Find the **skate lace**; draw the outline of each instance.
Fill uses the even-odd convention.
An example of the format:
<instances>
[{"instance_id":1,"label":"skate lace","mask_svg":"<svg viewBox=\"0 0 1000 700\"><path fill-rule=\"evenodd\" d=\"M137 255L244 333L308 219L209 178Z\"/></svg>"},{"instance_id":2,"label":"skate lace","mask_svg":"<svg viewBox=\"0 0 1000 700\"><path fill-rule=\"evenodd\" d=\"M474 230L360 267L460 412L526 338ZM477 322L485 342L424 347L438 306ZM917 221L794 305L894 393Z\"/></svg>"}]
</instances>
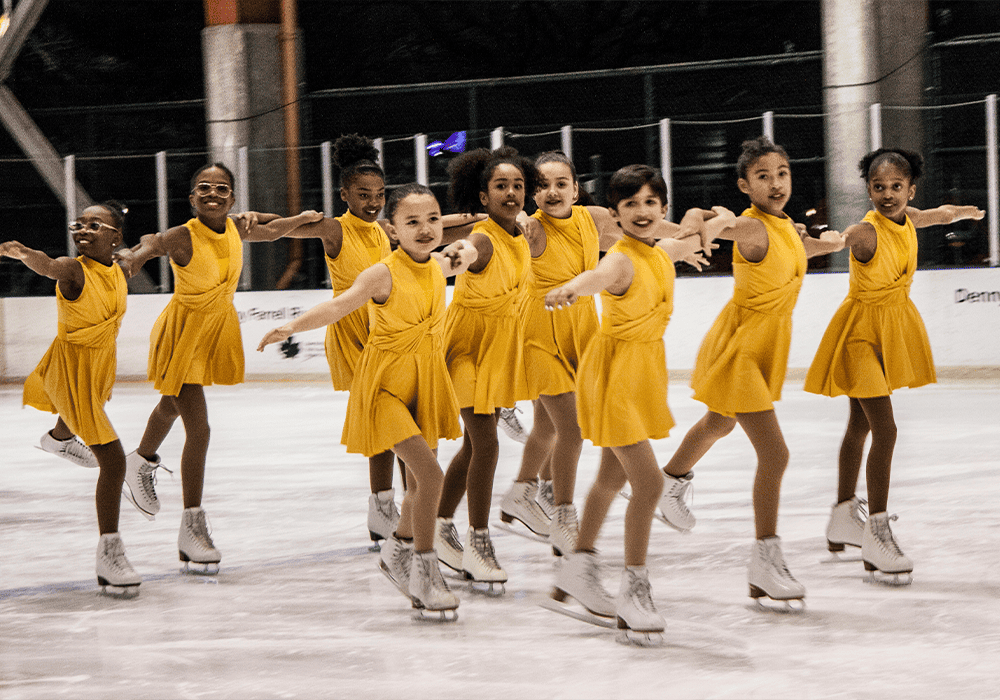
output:
<instances>
[{"instance_id":1,"label":"skate lace","mask_svg":"<svg viewBox=\"0 0 1000 700\"><path fill-rule=\"evenodd\" d=\"M864 499L856 499L854 507L851 510L851 516L856 523L863 528L868 515L867 508L868 502Z\"/></svg>"},{"instance_id":2,"label":"skate lace","mask_svg":"<svg viewBox=\"0 0 1000 700\"><path fill-rule=\"evenodd\" d=\"M450 589L445 581L438 565L436 557L429 557L419 556L418 560L422 576L426 578L429 582L432 590L450 592Z\"/></svg>"},{"instance_id":3,"label":"skate lace","mask_svg":"<svg viewBox=\"0 0 1000 700\"><path fill-rule=\"evenodd\" d=\"M501 408L499 417L504 425L505 431L509 433L512 437L525 435L525 431L516 414L522 411L516 406L512 408Z\"/></svg>"},{"instance_id":4,"label":"skate lace","mask_svg":"<svg viewBox=\"0 0 1000 700\"><path fill-rule=\"evenodd\" d=\"M889 525L890 521L894 521L898 520L898 516L894 514L882 520L875 522L875 533L876 538L884 548L894 555L900 557L904 556L896 541Z\"/></svg>"},{"instance_id":5,"label":"skate lace","mask_svg":"<svg viewBox=\"0 0 1000 700\"><path fill-rule=\"evenodd\" d=\"M575 541L578 530L577 516L575 508L571 505L558 507L556 518L557 526L561 532L569 541Z\"/></svg>"},{"instance_id":6,"label":"skate lace","mask_svg":"<svg viewBox=\"0 0 1000 700\"><path fill-rule=\"evenodd\" d=\"M538 499L553 507L554 507L554 488L551 481L542 481L538 487Z\"/></svg>"},{"instance_id":7,"label":"skate lace","mask_svg":"<svg viewBox=\"0 0 1000 700\"><path fill-rule=\"evenodd\" d=\"M771 564L781 577L793 582L797 582L785 563L781 550L776 547L770 550L770 554Z\"/></svg>"},{"instance_id":8,"label":"skate lace","mask_svg":"<svg viewBox=\"0 0 1000 700\"><path fill-rule=\"evenodd\" d=\"M141 487L148 498L152 501L156 501L155 485L157 481L156 473L158 469L162 469L173 475L173 471L158 463L151 463L147 463L139 467L138 474Z\"/></svg>"},{"instance_id":9,"label":"skate lace","mask_svg":"<svg viewBox=\"0 0 1000 700\"><path fill-rule=\"evenodd\" d=\"M204 510L200 510L194 517L191 526L192 535L200 542L203 547L210 549L214 549L214 543L211 537L210 523Z\"/></svg>"},{"instance_id":10,"label":"skate lace","mask_svg":"<svg viewBox=\"0 0 1000 700\"><path fill-rule=\"evenodd\" d=\"M411 560L413 552L411 548L399 544L393 553L392 564L394 569L393 574L398 576L399 572L408 572L411 565Z\"/></svg>"},{"instance_id":11,"label":"skate lace","mask_svg":"<svg viewBox=\"0 0 1000 700\"><path fill-rule=\"evenodd\" d=\"M636 601L638 606L647 611L655 612L655 608L651 596L651 587L648 580L630 573L629 590L629 597Z\"/></svg>"},{"instance_id":12,"label":"skate lace","mask_svg":"<svg viewBox=\"0 0 1000 700\"><path fill-rule=\"evenodd\" d=\"M447 524L444 528L442 534L442 538L450 548L456 551L462 551L462 545L458 535L457 529L452 522Z\"/></svg>"},{"instance_id":13,"label":"skate lace","mask_svg":"<svg viewBox=\"0 0 1000 700\"><path fill-rule=\"evenodd\" d=\"M690 511L685 501L690 502L693 506L694 492L691 478L678 478L674 477L671 484L670 495L675 501L677 508L686 515L690 515Z\"/></svg>"},{"instance_id":14,"label":"skate lace","mask_svg":"<svg viewBox=\"0 0 1000 700\"><path fill-rule=\"evenodd\" d=\"M398 520L399 514L394 499L388 499L384 501L382 499L376 498L376 507L380 515L389 521Z\"/></svg>"},{"instance_id":15,"label":"skate lace","mask_svg":"<svg viewBox=\"0 0 1000 700\"><path fill-rule=\"evenodd\" d=\"M92 451L75 436L73 436L61 444L60 451L65 455L80 461L89 461L93 458Z\"/></svg>"},{"instance_id":16,"label":"skate lace","mask_svg":"<svg viewBox=\"0 0 1000 700\"><path fill-rule=\"evenodd\" d=\"M500 567L496 559L495 552L491 539L488 532L479 533L473 530L473 548L481 559L491 568L499 569Z\"/></svg>"},{"instance_id":17,"label":"skate lace","mask_svg":"<svg viewBox=\"0 0 1000 700\"><path fill-rule=\"evenodd\" d=\"M116 573L121 573L126 571L130 568L125 555L123 543L120 539L105 540L103 556L109 568Z\"/></svg>"}]
</instances>

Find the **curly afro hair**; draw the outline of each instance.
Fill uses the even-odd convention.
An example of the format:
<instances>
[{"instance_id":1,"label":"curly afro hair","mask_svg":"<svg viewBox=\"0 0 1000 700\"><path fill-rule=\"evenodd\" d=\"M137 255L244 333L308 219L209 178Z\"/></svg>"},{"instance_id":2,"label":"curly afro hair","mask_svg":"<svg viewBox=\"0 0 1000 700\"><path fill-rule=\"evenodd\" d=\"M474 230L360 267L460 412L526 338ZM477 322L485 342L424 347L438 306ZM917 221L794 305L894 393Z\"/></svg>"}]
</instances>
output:
<instances>
[{"instance_id":1,"label":"curly afro hair","mask_svg":"<svg viewBox=\"0 0 1000 700\"><path fill-rule=\"evenodd\" d=\"M745 179L750 167L760 158L770 153L775 153L783 157L786 161L790 160L786 151L782 146L774 144L770 139L765 136L760 136L756 138L744 141L741 145L742 152L738 159L736 166L736 171L739 179Z\"/></svg>"},{"instance_id":2,"label":"curly afro hair","mask_svg":"<svg viewBox=\"0 0 1000 700\"><path fill-rule=\"evenodd\" d=\"M471 150L457 157L449 163L448 170L450 178L449 191L449 201L457 211L467 213L480 213L484 211L479 195L487 190L489 181L498 165L510 164L519 169L524 176L526 195L532 195L537 187L537 171L532 161L521 155L512 147L505 146L493 151L483 148Z\"/></svg>"},{"instance_id":3,"label":"curly afro hair","mask_svg":"<svg viewBox=\"0 0 1000 700\"><path fill-rule=\"evenodd\" d=\"M880 148L865 155L859 163L862 179L868 181L875 170L884 164L888 163L896 166L909 177L911 183L917 181L922 174L923 164L923 159L920 154L902 149L892 149Z\"/></svg>"},{"instance_id":4,"label":"curly afro hair","mask_svg":"<svg viewBox=\"0 0 1000 700\"><path fill-rule=\"evenodd\" d=\"M339 137L334 144L333 160L340 170L340 187L349 187L357 176L364 174L373 174L385 181L385 173L377 163L379 153L371 139L357 134L349 134Z\"/></svg>"}]
</instances>

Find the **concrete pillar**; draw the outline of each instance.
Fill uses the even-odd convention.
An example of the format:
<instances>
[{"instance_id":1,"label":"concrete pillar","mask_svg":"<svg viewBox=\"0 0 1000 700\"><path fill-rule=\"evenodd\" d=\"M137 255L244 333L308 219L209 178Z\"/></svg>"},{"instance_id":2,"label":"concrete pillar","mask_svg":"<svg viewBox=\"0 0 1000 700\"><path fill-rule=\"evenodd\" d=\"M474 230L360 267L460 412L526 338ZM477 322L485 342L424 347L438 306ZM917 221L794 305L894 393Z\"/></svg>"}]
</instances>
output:
<instances>
[{"instance_id":1,"label":"concrete pillar","mask_svg":"<svg viewBox=\"0 0 1000 700\"><path fill-rule=\"evenodd\" d=\"M280 39L281 26L275 23L247 24L230 23L208 26L203 30L202 37L208 140L211 161L221 161L236 173L240 147L248 148L250 209L287 215L284 121L282 106L282 69ZM273 289L285 268L287 256L285 246L278 244L255 244L244 248L245 263L257 289Z\"/></svg>"},{"instance_id":2,"label":"concrete pillar","mask_svg":"<svg viewBox=\"0 0 1000 700\"><path fill-rule=\"evenodd\" d=\"M916 107L923 105L924 59L921 51L928 27L928 0L821 0L824 55L823 70L826 120L827 196L831 227L839 231L860 220L870 207L856 167L862 156L871 150L871 104L882 103L881 145L924 152L923 117L920 111L892 109L899 106ZM847 254L834 255L834 268L846 268Z\"/></svg>"},{"instance_id":3,"label":"concrete pillar","mask_svg":"<svg viewBox=\"0 0 1000 700\"><path fill-rule=\"evenodd\" d=\"M869 149L869 106L878 101L878 90L874 82L878 77L878 41L875 0L823 0L821 6L824 56L823 63L826 165L826 193L830 227L841 232L848 226L861 220L868 210L868 201L857 170L857 163ZM833 255L831 268L847 269L847 253Z\"/></svg>"}]
</instances>

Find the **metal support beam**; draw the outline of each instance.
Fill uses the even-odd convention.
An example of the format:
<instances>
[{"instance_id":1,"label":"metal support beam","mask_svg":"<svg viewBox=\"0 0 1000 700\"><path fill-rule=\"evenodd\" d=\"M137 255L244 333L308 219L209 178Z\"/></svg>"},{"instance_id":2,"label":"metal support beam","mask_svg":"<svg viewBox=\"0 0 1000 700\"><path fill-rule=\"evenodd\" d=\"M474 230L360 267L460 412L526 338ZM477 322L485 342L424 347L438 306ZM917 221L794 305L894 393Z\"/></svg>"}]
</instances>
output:
<instances>
[{"instance_id":1,"label":"metal support beam","mask_svg":"<svg viewBox=\"0 0 1000 700\"><path fill-rule=\"evenodd\" d=\"M20 0L11 15L8 29L0 38L0 81L5 80L9 75L16 59L28 36L35 26L48 3L48 0Z\"/></svg>"},{"instance_id":2,"label":"metal support beam","mask_svg":"<svg viewBox=\"0 0 1000 700\"><path fill-rule=\"evenodd\" d=\"M20 104L11 91L4 85L0 84L0 120L25 154L31 159L33 164L54 194L58 197L65 207L68 203L63 161L44 135ZM86 192L77 182L75 190L76 204L81 210L94 203Z\"/></svg>"}]
</instances>

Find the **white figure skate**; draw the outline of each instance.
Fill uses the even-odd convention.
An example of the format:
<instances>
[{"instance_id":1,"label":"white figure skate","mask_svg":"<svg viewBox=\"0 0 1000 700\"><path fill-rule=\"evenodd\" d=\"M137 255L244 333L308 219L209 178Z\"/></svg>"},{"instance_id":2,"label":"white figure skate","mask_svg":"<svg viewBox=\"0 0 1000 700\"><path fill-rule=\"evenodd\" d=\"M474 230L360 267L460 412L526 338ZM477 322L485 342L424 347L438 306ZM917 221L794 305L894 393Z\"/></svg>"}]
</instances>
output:
<instances>
[{"instance_id":1,"label":"white figure skate","mask_svg":"<svg viewBox=\"0 0 1000 700\"><path fill-rule=\"evenodd\" d=\"M126 456L126 473L122 488L122 492L126 499L148 520L152 521L161 508L155 489L156 477L156 470L161 467L170 473L159 461L152 462L139 455L136 450Z\"/></svg>"},{"instance_id":2,"label":"white figure skate","mask_svg":"<svg viewBox=\"0 0 1000 700\"><path fill-rule=\"evenodd\" d=\"M180 560L184 563L183 573L192 573L206 575L213 575L218 574L221 560L221 553L215 547L210 534L205 512L200 506L184 509L178 539L178 548Z\"/></svg>"},{"instance_id":3,"label":"white figure skate","mask_svg":"<svg viewBox=\"0 0 1000 700\"><path fill-rule=\"evenodd\" d=\"M502 595L505 591L504 584L507 580L507 574L497 561L488 528L476 529L469 527L464 549L462 564L463 574L466 580L476 583L488 583L488 590L482 591L488 595L495 596ZM499 587L495 588L498 583Z\"/></svg>"},{"instance_id":4,"label":"white figure skate","mask_svg":"<svg viewBox=\"0 0 1000 700\"><path fill-rule=\"evenodd\" d=\"M399 520L400 515L394 500L395 490L392 488L370 494L368 502L368 510L367 523L371 539L373 543L372 551L380 551L380 540L387 540L395 530Z\"/></svg>"},{"instance_id":5,"label":"white figure skate","mask_svg":"<svg viewBox=\"0 0 1000 700\"><path fill-rule=\"evenodd\" d=\"M501 408L498 423L503 432L511 439L522 444L526 443L527 437L527 432L519 420L516 413L521 411L516 406L512 408Z\"/></svg>"},{"instance_id":6,"label":"white figure skate","mask_svg":"<svg viewBox=\"0 0 1000 700\"><path fill-rule=\"evenodd\" d=\"M576 510L574 504L563 504L556 506L556 514L550 525L549 540L555 555L560 556L571 553L575 551L578 532L578 524Z\"/></svg>"},{"instance_id":7,"label":"white figure skate","mask_svg":"<svg viewBox=\"0 0 1000 700\"><path fill-rule=\"evenodd\" d=\"M600 562L596 554L587 552L574 552L566 555L557 574L555 586L550 597L557 603L565 603L567 598L573 598L588 614L610 622L616 617L615 602L602 583ZM558 612L570 613L559 608Z\"/></svg>"},{"instance_id":8,"label":"white figure skate","mask_svg":"<svg viewBox=\"0 0 1000 700\"><path fill-rule=\"evenodd\" d=\"M799 612L804 610L805 587L792 576L785 563L782 552L780 537L773 536L762 539L758 539L754 543L748 570L749 595L761 606L771 608L764 603L764 598L784 604L776 610Z\"/></svg>"},{"instance_id":9,"label":"white figure skate","mask_svg":"<svg viewBox=\"0 0 1000 700\"><path fill-rule=\"evenodd\" d=\"M116 532L101 535L98 546L96 560L96 574L98 583L102 588L102 593L110 596L128 598L137 596L142 580L127 559L120 535Z\"/></svg>"},{"instance_id":10,"label":"white figure skate","mask_svg":"<svg viewBox=\"0 0 1000 700\"><path fill-rule=\"evenodd\" d=\"M536 500L548 519L550 520L554 517L556 505L554 499L554 488L552 480L546 480L539 478Z\"/></svg>"},{"instance_id":11,"label":"white figure skate","mask_svg":"<svg viewBox=\"0 0 1000 700\"><path fill-rule=\"evenodd\" d=\"M869 516L866 524L861 547L864 566L869 573L865 580L868 582L899 586L912 584L913 561L903 554L897 543L890 527L890 521L898 520L896 515L889 516L883 512Z\"/></svg>"},{"instance_id":12,"label":"white figure skate","mask_svg":"<svg viewBox=\"0 0 1000 700\"><path fill-rule=\"evenodd\" d=\"M501 513L500 517L502 522L509 524L516 520L520 522L533 533L542 537L548 537L550 526L550 519L536 500L538 485L536 481L519 482L515 481L503 496L500 509Z\"/></svg>"},{"instance_id":13,"label":"white figure skate","mask_svg":"<svg viewBox=\"0 0 1000 700\"><path fill-rule=\"evenodd\" d=\"M857 557L846 557L842 555L847 546L860 549L865 528L867 501L860 499L855 496L832 507L826 533L828 548L832 555L827 561L833 562L840 561L858 561Z\"/></svg>"},{"instance_id":14,"label":"white figure skate","mask_svg":"<svg viewBox=\"0 0 1000 700\"><path fill-rule=\"evenodd\" d=\"M616 606L617 625L619 629L618 641L644 646L657 646L663 643L664 619L656 610L652 600L647 567L641 567L627 567L623 573Z\"/></svg>"},{"instance_id":15,"label":"white figure skate","mask_svg":"<svg viewBox=\"0 0 1000 700\"><path fill-rule=\"evenodd\" d=\"M385 541L385 546L381 548L379 563L380 569L397 588L402 593L416 605L409 591L409 582L413 552L413 541L404 542L394 535L390 535Z\"/></svg>"},{"instance_id":16,"label":"white figure skate","mask_svg":"<svg viewBox=\"0 0 1000 700\"><path fill-rule=\"evenodd\" d=\"M434 545L439 561L447 566L455 572L462 573L463 569L464 550L452 518L439 518L436 523Z\"/></svg>"},{"instance_id":17,"label":"white figure skate","mask_svg":"<svg viewBox=\"0 0 1000 700\"><path fill-rule=\"evenodd\" d=\"M412 557L408 591L413 601L413 606L418 612L420 618L436 621L449 622L457 620L457 609L460 601L449 589L440 571L437 556L433 550L428 552L414 552Z\"/></svg>"},{"instance_id":18,"label":"white figure skate","mask_svg":"<svg viewBox=\"0 0 1000 700\"><path fill-rule=\"evenodd\" d=\"M65 440L58 440L52 437L51 432L46 432L40 439L38 449L62 458L76 465L88 468L98 468L99 466L95 456L88 446L78 439L75 435Z\"/></svg>"}]
</instances>

